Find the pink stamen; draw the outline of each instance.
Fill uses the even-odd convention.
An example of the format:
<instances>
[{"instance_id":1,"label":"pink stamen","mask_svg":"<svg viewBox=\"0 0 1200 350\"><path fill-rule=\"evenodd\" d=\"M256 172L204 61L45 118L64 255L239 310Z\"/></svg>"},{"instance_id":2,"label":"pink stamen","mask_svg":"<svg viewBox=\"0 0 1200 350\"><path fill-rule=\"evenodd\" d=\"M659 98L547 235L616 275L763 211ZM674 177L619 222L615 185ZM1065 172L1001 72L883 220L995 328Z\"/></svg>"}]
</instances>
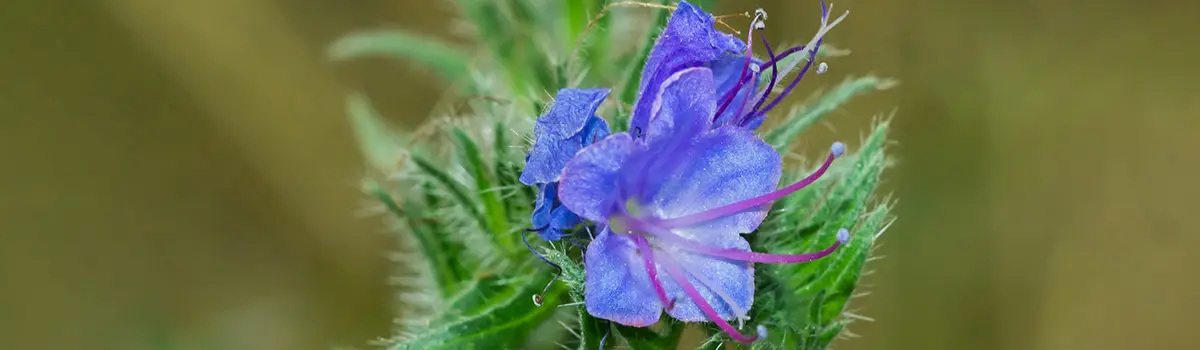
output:
<instances>
[{"instance_id":1,"label":"pink stamen","mask_svg":"<svg viewBox=\"0 0 1200 350\"><path fill-rule=\"evenodd\" d=\"M641 235L635 234L631 236L634 241L641 256L645 267L647 271L652 284L658 297L663 304L667 311L672 311L675 302L674 299L668 298L660 279L658 278L656 266L652 250L647 240Z\"/></svg>"},{"instance_id":2,"label":"pink stamen","mask_svg":"<svg viewBox=\"0 0 1200 350\"><path fill-rule=\"evenodd\" d=\"M679 266L669 258L665 258L658 261L666 268L668 273L684 291L687 296L694 301L704 314L708 318L731 337L735 340L747 344L752 343L759 338L757 335L753 336L747 336L742 334L730 324L719 316L716 310L707 302L696 288L688 280Z\"/></svg>"},{"instance_id":3,"label":"pink stamen","mask_svg":"<svg viewBox=\"0 0 1200 350\"><path fill-rule=\"evenodd\" d=\"M725 248L713 246L683 237L668 230L636 218L628 218L630 227L638 231L645 232L677 248L729 260L776 264L784 264L805 263L821 259L833 253L843 244L848 243L849 235L845 229L840 229L837 234L837 241L823 250L814 253L798 254L777 254L743 251L731 248Z\"/></svg>"},{"instance_id":4,"label":"pink stamen","mask_svg":"<svg viewBox=\"0 0 1200 350\"><path fill-rule=\"evenodd\" d=\"M697 213L677 218L663 220L656 223L664 227L672 228L687 227L704 222L731 215L774 202L807 186L819 179L830 167L834 159L841 155L845 149L844 144L837 142L831 148L831 153L819 169L805 178L782 189L753 198L748 199Z\"/></svg>"}]
</instances>

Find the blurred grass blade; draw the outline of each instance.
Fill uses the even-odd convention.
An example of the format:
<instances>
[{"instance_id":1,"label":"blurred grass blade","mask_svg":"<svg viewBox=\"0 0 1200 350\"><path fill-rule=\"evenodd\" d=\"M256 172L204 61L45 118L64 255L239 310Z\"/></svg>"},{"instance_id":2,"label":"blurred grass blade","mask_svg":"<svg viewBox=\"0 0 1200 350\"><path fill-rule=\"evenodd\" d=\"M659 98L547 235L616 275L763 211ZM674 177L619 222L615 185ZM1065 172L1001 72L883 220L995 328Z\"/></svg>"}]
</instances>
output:
<instances>
[{"instance_id":1,"label":"blurred grass blade","mask_svg":"<svg viewBox=\"0 0 1200 350\"><path fill-rule=\"evenodd\" d=\"M785 78L799 67L801 62L807 62L809 55L805 52L797 52L781 59L774 65L778 72L775 83L776 92L782 91L783 87L790 83L791 80ZM817 53L816 57L836 57L849 55L851 51L837 48L831 44L821 44L821 46ZM763 74L759 77L759 81L760 86L765 86L770 83L771 74ZM815 73L815 67L811 67L805 75ZM770 65L762 69L763 72L771 72Z\"/></svg>"},{"instance_id":2,"label":"blurred grass blade","mask_svg":"<svg viewBox=\"0 0 1200 350\"><path fill-rule=\"evenodd\" d=\"M658 12L653 26L647 32L640 47L640 50L625 71L621 91L620 100L623 104L631 106L634 104L641 81L641 74L646 60L652 50L654 44L656 39L666 26L671 13L669 10L656 10ZM622 129L626 128L626 125L615 125L614 127ZM657 2L664 5L667 1L663 0Z\"/></svg>"},{"instance_id":3,"label":"blurred grass blade","mask_svg":"<svg viewBox=\"0 0 1200 350\"><path fill-rule=\"evenodd\" d=\"M390 172L397 166L402 150L400 137L390 132L378 113L371 105L370 100L362 93L352 93L348 95L346 109L362 153L366 159L374 168L384 172Z\"/></svg>"},{"instance_id":4,"label":"blurred grass blade","mask_svg":"<svg viewBox=\"0 0 1200 350\"><path fill-rule=\"evenodd\" d=\"M327 55L332 60L341 61L371 56L379 56L411 61L432 69L448 81L455 81L465 76L468 71L469 55L466 51L458 48L442 40L400 30L379 30L353 33L337 39L328 49Z\"/></svg>"},{"instance_id":5,"label":"blurred grass blade","mask_svg":"<svg viewBox=\"0 0 1200 350\"><path fill-rule=\"evenodd\" d=\"M873 76L867 76L859 78L848 79L832 90L824 94L812 106L807 106L785 120L778 126L771 129L763 138L780 152L785 153L791 143L798 135L830 113L849 101L853 97L869 90L883 90L894 86L897 82L887 79L883 79Z\"/></svg>"}]
</instances>

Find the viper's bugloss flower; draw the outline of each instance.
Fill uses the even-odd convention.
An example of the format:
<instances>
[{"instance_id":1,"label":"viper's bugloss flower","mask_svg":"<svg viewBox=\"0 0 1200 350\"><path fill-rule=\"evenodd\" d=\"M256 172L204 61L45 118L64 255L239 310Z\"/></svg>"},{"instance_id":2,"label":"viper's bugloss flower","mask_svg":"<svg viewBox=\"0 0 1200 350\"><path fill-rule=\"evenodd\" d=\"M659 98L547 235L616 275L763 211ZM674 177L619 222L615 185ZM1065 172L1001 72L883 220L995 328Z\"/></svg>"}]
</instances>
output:
<instances>
[{"instance_id":1,"label":"viper's bugloss flower","mask_svg":"<svg viewBox=\"0 0 1200 350\"><path fill-rule=\"evenodd\" d=\"M556 193L557 182L565 164L582 148L608 136L610 132L606 122L593 114L609 93L609 89L561 89L556 97L555 102L548 112L537 120L534 130L534 144L526 160L526 164L519 180L525 185L536 185L540 192L531 218L531 222L541 238L552 241L561 239L563 234L562 230L576 226L582 221L573 213L560 205Z\"/></svg>"},{"instance_id":2,"label":"viper's bugloss flower","mask_svg":"<svg viewBox=\"0 0 1200 350\"><path fill-rule=\"evenodd\" d=\"M585 306L591 315L630 326L647 326L658 321L663 311L682 321L713 321L738 342L753 342L767 331L760 325L755 335L744 335L727 321L746 321L754 293L753 263L803 263L829 255L850 238L845 228L837 232L838 241L822 251L807 254L785 255L752 252L742 234L753 232L763 222L772 203L816 181L846 148L836 142L822 166L810 177L776 190L783 166L779 153L752 132L762 123L763 116L791 91L795 81L770 103L766 103L776 82L778 60L805 50L800 46L776 56L763 39L771 60L764 62L754 59L750 47L735 37L713 30L713 16L686 2L681 2L651 51L644 70L629 133L614 134L572 154L561 174L557 197L569 211L596 224L599 232L585 250ZM822 29L807 46L808 62L800 73L801 77L811 65L824 33L830 28L827 9L823 6ZM765 12L757 11L749 34L764 27ZM772 73L769 83L759 88L759 74L768 66Z\"/></svg>"},{"instance_id":3,"label":"viper's bugloss flower","mask_svg":"<svg viewBox=\"0 0 1200 350\"><path fill-rule=\"evenodd\" d=\"M711 117L717 110L716 82L712 70L703 66L683 69L666 78L652 102L645 138L637 139L628 133L615 134L583 149L568 162L560 179L559 198L567 208L600 227L600 233L589 245L585 255L585 306L591 315L631 326L646 326L657 322L663 310L680 321L713 321L736 340L751 343L766 331L759 326L759 335L744 336L726 320L744 321L752 304L754 288L753 263L801 263L827 256L850 237L847 231L838 232L838 243L813 254L781 255L753 252L741 234L754 231L764 219L773 202L814 182L845 149L837 142L821 168L803 181L775 190L783 169L780 154L749 130L733 125L714 126Z\"/></svg>"},{"instance_id":4,"label":"viper's bugloss flower","mask_svg":"<svg viewBox=\"0 0 1200 350\"><path fill-rule=\"evenodd\" d=\"M644 68L629 131L611 135L605 122L593 114L609 93L604 89L562 89L550 111L536 121L535 141L520 182L540 187L539 199L531 220L544 239L559 240L563 230L586 218L600 231L585 250L585 309L594 316L630 326L648 326L658 321L663 311L680 321L712 321L736 340L748 343L766 335L761 325L755 335L744 335L728 321L745 322L754 297L754 263L803 263L826 257L850 239L848 230L839 229L836 242L820 252L788 255L753 252L743 235L757 230L774 202L816 181L845 150L845 145L836 142L818 171L796 183L776 189L783 169L780 153L754 134L768 112L788 94L812 64L824 34L842 19L829 23L828 10L823 4L820 32L806 45L775 54L763 38L769 61L754 59L751 48L754 31L764 29L765 11L757 10L746 42L713 29L715 17L686 2L681 2L653 47ZM809 57L798 77L780 94L768 102L780 71L779 60L801 52ZM769 68L771 79L763 86L758 78Z\"/></svg>"}]
</instances>

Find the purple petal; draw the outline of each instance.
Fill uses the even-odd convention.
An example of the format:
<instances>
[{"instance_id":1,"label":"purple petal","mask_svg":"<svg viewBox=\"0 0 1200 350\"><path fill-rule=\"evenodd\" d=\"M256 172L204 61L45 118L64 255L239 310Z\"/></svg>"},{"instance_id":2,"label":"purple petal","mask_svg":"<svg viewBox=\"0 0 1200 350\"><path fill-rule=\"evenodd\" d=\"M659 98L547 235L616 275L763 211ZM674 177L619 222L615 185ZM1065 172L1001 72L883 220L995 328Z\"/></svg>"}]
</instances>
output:
<instances>
[{"instance_id":1,"label":"purple petal","mask_svg":"<svg viewBox=\"0 0 1200 350\"><path fill-rule=\"evenodd\" d=\"M781 157L772 147L747 130L730 126L725 126L713 130L699 137L688 149L673 157L687 159L686 163L665 171L650 171L663 179L662 186L652 195L652 206L658 210L658 217L666 219L676 218L752 198L774 191L781 176ZM680 232L695 232L697 240L710 243L710 240L721 240L720 236L736 236L741 233L753 232L765 217L770 206L763 206L756 209L707 221L692 227L676 228Z\"/></svg>"},{"instance_id":2,"label":"purple petal","mask_svg":"<svg viewBox=\"0 0 1200 350\"><path fill-rule=\"evenodd\" d=\"M539 230L537 232L540 238L547 241L556 241L561 239L564 234L562 230L573 227L581 222L580 218L563 206L558 202L557 195L557 183L550 183L542 185L537 185L539 192L536 203L531 216L531 223L534 228Z\"/></svg>"},{"instance_id":3,"label":"purple petal","mask_svg":"<svg viewBox=\"0 0 1200 350\"><path fill-rule=\"evenodd\" d=\"M585 257L585 305L589 314L596 317L610 320L624 325L641 327L653 324L660 318L663 306L657 297L647 271L642 264L634 242L626 236L614 234L605 227L596 238L588 246Z\"/></svg>"},{"instance_id":4,"label":"purple petal","mask_svg":"<svg viewBox=\"0 0 1200 350\"><path fill-rule=\"evenodd\" d=\"M656 250L656 257L671 259L686 272L688 280L724 320L733 320L740 316L745 316L752 304L754 292L754 264L727 260L671 249L669 250ZM671 316L684 322L710 322L694 300L686 297L677 299L674 309L667 311ZM749 243L741 236L728 236L716 242L709 243L725 248L732 248L744 251L750 251ZM684 295L683 289L671 278L661 278L665 292L672 296ZM666 271L665 267L659 267L659 271Z\"/></svg>"},{"instance_id":5,"label":"purple petal","mask_svg":"<svg viewBox=\"0 0 1200 350\"><path fill-rule=\"evenodd\" d=\"M559 188L559 200L570 210L580 216L594 222L605 222L613 206L619 173L627 158L640 147L628 133L617 133L583 149L568 162L563 170Z\"/></svg>"},{"instance_id":6,"label":"purple petal","mask_svg":"<svg viewBox=\"0 0 1200 350\"><path fill-rule=\"evenodd\" d=\"M610 89L586 89L564 88L559 91L550 110L538 119L535 126L535 135L539 138L546 136L556 139L566 139L578 134L583 130L600 105L610 93Z\"/></svg>"},{"instance_id":7,"label":"purple petal","mask_svg":"<svg viewBox=\"0 0 1200 350\"><path fill-rule=\"evenodd\" d=\"M556 99L555 104L547 114L539 118L535 126L535 142L526 160L526 165L519 179L523 184L530 185L557 181L565 164L582 148L593 141L607 136L609 132L604 120L593 115L596 109L609 93L608 89L561 89Z\"/></svg>"},{"instance_id":8,"label":"purple petal","mask_svg":"<svg viewBox=\"0 0 1200 350\"><path fill-rule=\"evenodd\" d=\"M554 205L554 201L557 197L556 192L552 184L536 185L539 191L531 217L531 224L535 229L547 227L550 221L550 213Z\"/></svg>"},{"instance_id":9,"label":"purple petal","mask_svg":"<svg viewBox=\"0 0 1200 350\"><path fill-rule=\"evenodd\" d=\"M585 127L578 136L581 137L581 144L585 146L593 144L609 136L610 134L610 130L606 121L602 118L593 116L588 121Z\"/></svg>"},{"instance_id":10,"label":"purple petal","mask_svg":"<svg viewBox=\"0 0 1200 350\"><path fill-rule=\"evenodd\" d=\"M583 147L578 138L570 138L563 140L557 140L546 138L538 138L535 142L527 158L525 167L519 179L524 185L542 184L557 181L561 174L563 167L571 158L576 153Z\"/></svg>"},{"instance_id":11,"label":"purple petal","mask_svg":"<svg viewBox=\"0 0 1200 350\"><path fill-rule=\"evenodd\" d=\"M714 19L712 15L685 1L681 1L678 7L672 14L663 32L655 43L643 69L630 129L635 132L639 130L646 130L651 118L651 107L663 83L674 73L685 68L701 66L721 58L728 53L740 53L745 50L746 44L736 37L720 32L714 28Z\"/></svg>"},{"instance_id":12,"label":"purple petal","mask_svg":"<svg viewBox=\"0 0 1200 350\"><path fill-rule=\"evenodd\" d=\"M550 213L550 227L558 229L566 229L571 228L581 223L581 219L575 214L565 207L560 205L552 210Z\"/></svg>"},{"instance_id":13,"label":"purple petal","mask_svg":"<svg viewBox=\"0 0 1200 350\"><path fill-rule=\"evenodd\" d=\"M711 117L715 112L717 100L712 71L701 66L678 71L666 79L653 102L647 140L653 144L662 142L665 137L682 142L688 142L697 135L708 130L711 125Z\"/></svg>"}]
</instances>

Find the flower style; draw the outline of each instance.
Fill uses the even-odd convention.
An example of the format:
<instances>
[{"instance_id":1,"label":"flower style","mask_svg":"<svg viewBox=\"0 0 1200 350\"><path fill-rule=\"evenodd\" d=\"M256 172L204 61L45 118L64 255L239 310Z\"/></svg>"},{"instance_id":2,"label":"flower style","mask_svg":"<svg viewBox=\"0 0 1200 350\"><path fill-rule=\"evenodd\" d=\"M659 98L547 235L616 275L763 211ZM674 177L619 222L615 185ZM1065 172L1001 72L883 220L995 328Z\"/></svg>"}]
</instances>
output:
<instances>
[{"instance_id":1,"label":"flower style","mask_svg":"<svg viewBox=\"0 0 1200 350\"><path fill-rule=\"evenodd\" d=\"M576 215L562 206L557 197L557 182L564 166L580 149L610 135L609 127L603 119L593 115L609 93L609 89L561 89L557 95L555 103L548 112L537 120L534 130L534 145L527 157L526 165L519 179L524 185L536 185L539 190L537 201L530 221L541 238L555 242L563 237L563 230L578 225L581 221Z\"/></svg>"},{"instance_id":2,"label":"flower style","mask_svg":"<svg viewBox=\"0 0 1200 350\"><path fill-rule=\"evenodd\" d=\"M657 322L663 310L680 321L713 321L738 341L752 342L766 331L761 326L757 336L744 336L726 320L745 320L753 298L753 263L798 263L812 261L828 255L849 238L849 232L839 231L838 243L813 254L781 255L753 252L741 234L754 231L763 220L773 202L814 182L844 150L844 145L836 143L820 170L797 183L775 191L782 167L780 154L750 131L733 125L714 126L711 117L717 111L716 84L712 70L704 67L686 68L668 77L654 100L646 138L636 139L628 133L617 133L582 150L564 167L558 197L572 211L601 227L600 233L589 245L585 255L585 305L590 314L626 325L646 326Z\"/></svg>"}]
</instances>

